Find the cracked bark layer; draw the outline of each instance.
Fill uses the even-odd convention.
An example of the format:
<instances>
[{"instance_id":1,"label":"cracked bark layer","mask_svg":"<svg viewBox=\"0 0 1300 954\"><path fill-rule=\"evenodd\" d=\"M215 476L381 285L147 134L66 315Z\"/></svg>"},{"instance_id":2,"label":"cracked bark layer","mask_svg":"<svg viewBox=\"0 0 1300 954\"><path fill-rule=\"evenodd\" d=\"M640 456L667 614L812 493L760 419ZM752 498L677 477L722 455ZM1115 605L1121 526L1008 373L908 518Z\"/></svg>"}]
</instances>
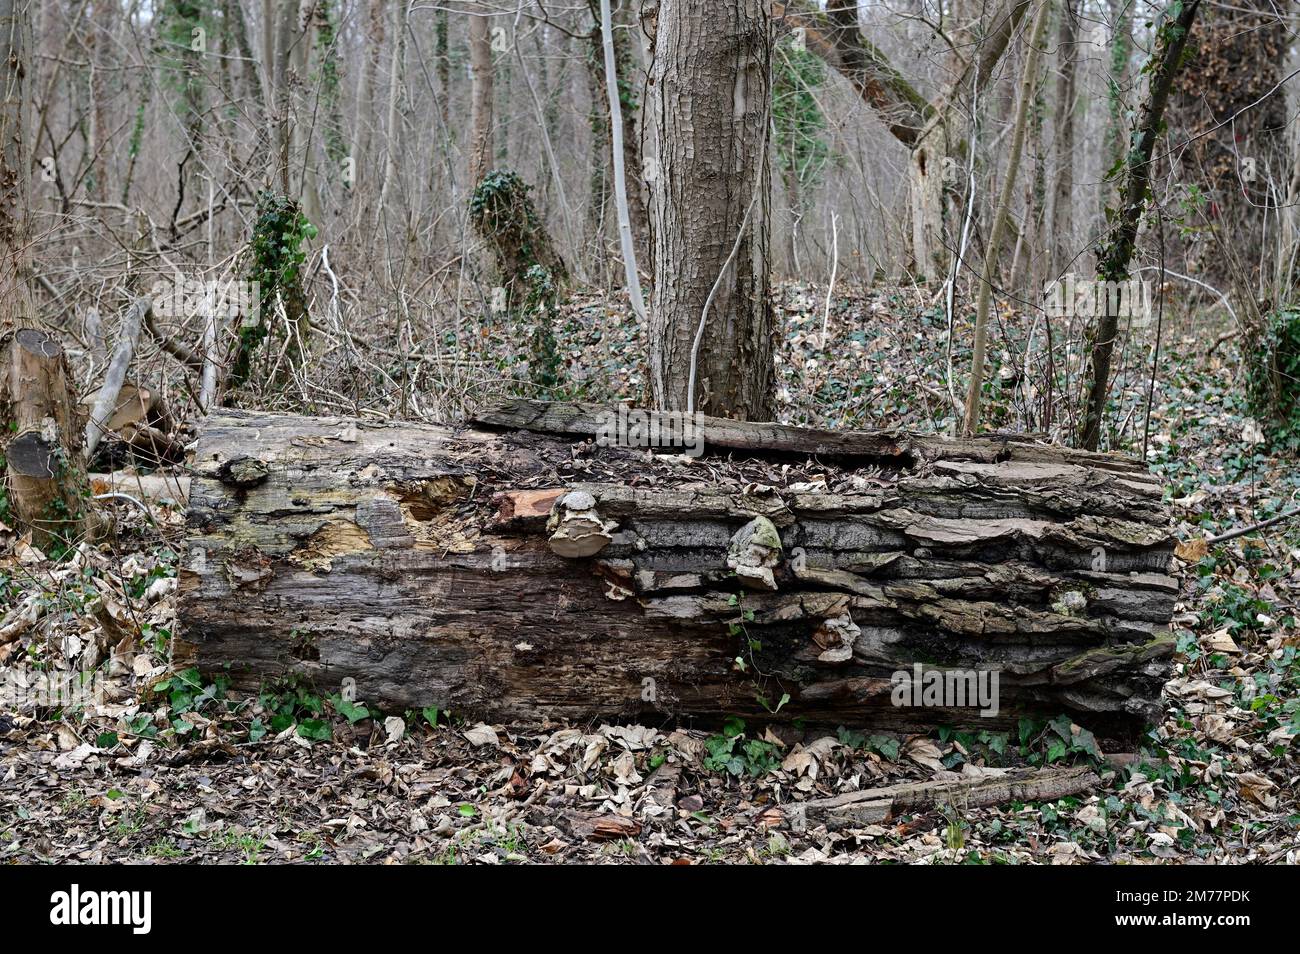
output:
<instances>
[{"instance_id":1,"label":"cracked bark layer","mask_svg":"<svg viewBox=\"0 0 1300 954\"><path fill-rule=\"evenodd\" d=\"M469 716L505 720L628 718L658 723L688 716L712 722L726 716L903 731L941 724L1005 730L1023 716L1070 715L1105 738L1132 741L1156 715L1173 645L1166 629L1178 588L1168 573L1173 543L1159 483L1135 462L1004 437L954 441L901 433L833 432L703 418L704 456L694 461L594 443L601 421L594 407L513 402L462 429L223 410L208 419L196 453L188 563L182 577L183 638L200 665L248 686L294 674L330 691L350 676L363 700L392 710L432 705ZM1000 712L985 719L976 707L895 707L890 676L915 665L1000 671ZM811 469L826 475L826 488L781 477Z\"/></svg>"}]
</instances>

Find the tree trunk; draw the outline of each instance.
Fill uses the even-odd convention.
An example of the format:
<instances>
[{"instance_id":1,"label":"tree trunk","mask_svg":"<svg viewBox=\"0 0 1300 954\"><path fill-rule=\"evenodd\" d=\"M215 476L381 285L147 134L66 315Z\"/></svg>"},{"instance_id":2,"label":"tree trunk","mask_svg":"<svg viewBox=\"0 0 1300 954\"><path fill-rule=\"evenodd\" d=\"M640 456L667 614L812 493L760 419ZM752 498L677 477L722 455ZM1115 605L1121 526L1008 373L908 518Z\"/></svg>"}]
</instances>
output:
<instances>
[{"instance_id":1,"label":"tree trunk","mask_svg":"<svg viewBox=\"0 0 1300 954\"><path fill-rule=\"evenodd\" d=\"M0 335L11 329L20 321L30 318L31 302L27 289L29 251L28 204L30 183L29 144L27 129L28 96L26 90L29 64L28 47L31 40L31 8L28 0L0 0L0 82L4 83L0 103Z\"/></svg>"},{"instance_id":2,"label":"tree trunk","mask_svg":"<svg viewBox=\"0 0 1300 954\"><path fill-rule=\"evenodd\" d=\"M384 15L384 0L369 0L367 9L361 66L354 107L352 157L357 176L361 177L363 167L368 173L370 164L370 147L372 139L375 110L374 92L385 32Z\"/></svg>"},{"instance_id":3,"label":"tree trunk","mask_svg":"<svg viewBox=\"0 0 1300 954\"><path fill-rule=\"evenodd\" d=\"M271 72L275 109L274 168L279 190L285 196L291 196L291 154L292 148L291 119L290 63L294 33L297 25L298 13L296 3L284 2L279 5L274 23L274 57Z\"/></svg>"},{"instance_id":4,"label":"tree trunk","mask_svg":"<svg viewBox=\"0 0 1300 954\"><path fill-rule=\"evenodd\" d=\"M997 257L1002 247L1002 238L1006 229L1025 138L1027 119L1036 84L1040 45L1052 0L1043 0L1028 38L1024 66L1017 102L1007 166L986 249L979 286L971 371L964 408L963 431L968 436L975 433L979 424L984 373L988 323Z\"/></svg>"},{"instance_id":5,"label":"tree trunk","mask_svg":"<svg viewBox=\"0 0 1300 954\"><path fill-rule=\"evenodd\" d=\"M493 68L491 44L491 21L485 9L477 9L471 12L469 27L470 64L471 74L471 136L469 152L469 187L472 192L481 182L493 165Z\"/></svg>"},{"instance_id":6,"label":"tree trunk","mask_svg":"<svg viewBox=\"0 0 1300 954\"><path fill-rule=\"evenodd\" d=\"M322 13L317 6L318 0L300 0L291 65L299 83L314 85L314 102L301 104L302 116L298 115L298 105L293 106L294 118L292 124L292 150L295 164L302 171L296 194L307 220L324 233L326 226L322 209L313 132L321 125L329 123L329 105L323 102L323 91L319 79L313 84L310 68L315 58L316 15Z\"/></svg>"},{"instance_id":7,"label":"tree trunk","mask_svg":"<svg viewBox=\"0 0 1300 954\"><path fill-rule=\"evenodd\" d=\"M768 296L770 187L767 148L769 124L771 38L766 4L749 0L710 10L684 0L665 0L660 5L651 82L659 172L652 183L653 261L650 370L652 399L657 407L754 420L769 419L774 371L772 355L773 316Z\"/></svg>"},{"instance_id":8,"label":"tree trunk","mask_svg":"<svg viewBox=\"0 0 1300 954\"><path fill-rule=\"evenodd\" d=\"M1236 313L1245 325L1247 347L1258 344L1263 330L1258 319L1258 300L1270 296L1260 280L1272 278L1264 267L1289 173L1287 167L1288 108L1285 87L1277 89L1286 71L1291 36L1274 0L1244 0L1226 7L1208 6L1198 25L1194 55L1175 83L1168 124L1188 146L1181 153L1180 179L1197 183L1207 198L1204 208L1193 211L1187 250L1187 269L1232 294Z\"/></svg>"},{"instance_id":9,"label":"tree trunk","mask_svg":"<svg viewBox=\"0 0 1300 954\"><path fill-rule=\"evenodd\" d=\"M834 432L707 418L681 442L707 453L707 468L645 453L633 429L595 407L518 402L487 413L474 427L456 428L218 410L205 424L194 459L187 566L182 575L183 648L201 666L247 687L293 674L326 690L354 678L360 699L394 710L434 705L469 717L515 720L726 716L908 730L943 724L1007 730L1021 718L1065 714L1101 735L1132 741L1156 715L1173 645L1166 628L1178 589L1168 571L1173 540L1159 482L1132 460L1035 444L1025 439L950 440L896 433ZM897 674L914 668L998 672L997 713L982 718L976 707L948 697L935 706L896 704ZM667 428L669 415L646 415L649 428Z\"/></svg>"},{"instance_id":10,"label":"tree trunk","mask_svg":"<svg viewBox=\"0 0 1300 954\"><path fill-rule=\"evenodd\" d=\"M449 16L446 8L438 8L435 14L435 48L436 70L439 82L439 107L441 123L439 131L440 136L449 136L453 133L450 120L451 84L451 67L449 47Z\"/></svg>"},{"instance_id":11,"label":"tree trunk","mask_svg":"<svg viewBox=\"0 0 1300 954\"><path fill-rule=\"evenodd\" d=\"M84 525L87 484L75 395L70 388L63 349L56 340L38 329L24 328L0 340L0 454L7 467L7 503L20 527L31 531L33 543L40 548L69 547L78 540Z\"/></svg>"},{"instance_id":12,"label":"tree trunk","mask_svg":"<svg viewBox=\"0 0 1300 954\"><path fill-rule=\"evenodd\" d=\"M111 97L106 79L114 61L113 38L119 6L112 3L96 3L93 13L92 52L90 59L91 81L91 99L89 147L91 163L92 194L98 199L107 201L111 194L108 180L111 154L107 146L110 132L108 109Z\"/></svg>"},{"instance_id":13,"label":"tree trunk","mask_svg":"<svg viewBox=\"0 0 1300 954\"><path fill-rule=\"evenodd\" d=\"M386 128L385 161L376 214L376 229L380 218L386 213L385 204L396 185L398 174L398 154L400 146L402 117L400 108L403 85L405 79L406 39L408 16L407 0L397 0L393 6L393 20L392 57L390 64Z\"/></svg>"},{"instance_id":14,"label":"tree trunk","mask_svg":"<svg viewBox=\"0 0 1300 954\"><path fill-rule=\"evenodd\" d=\"M911 226L911 268L918 279L943 275L948 269L949 253L945 241L944 220L945 170L953 160L950 156L947 130L943 122L936 122L917 144L908 157L908 191Z\"/></svg>"},{"instance_id":15,"label":"tree trunk","mask_svg":"<svg viewBox=\"0 0 1300 954\"><path fill-rule=\"evenodd\" d=\"M598 34L589 49L584 52L590 105L588 123L591 140L589 182L589 197L586 228L594 253L602 259L605 257L605 226L612 190L611 175L610 114L604 84L604 66L602 45Z\"/></svg>"},{"instance_id":16,"label":"tree trunk","mask_svg":"<svg viewBox=\"0 0 1300 954\"><path fill-rule=\"evenodd\" d=\"M1058 46L1061 63L1056 92L1056 128L1054 144L1056 177L1052 207L1052 241L1050 273L1056 278L1068 267L1074 256L1073 227L1073 209L1076 84L1078 61L1078 0L1064 0L1058 32Z\"/></svg>"},{"instance_id":17,"label":"tree trunk","mask_svg":"<svg viewBox=\"0 0 1300 954\"><path fill-rule=\"evenodd\" d=\"M1098 274L1100 280L1119 283L1127 280L1142 213L1146 206L1152 178L1151 158L1155 141L1161 134L1165 109L1201 0L1174 0L1158 28L1155 48L1151 54L1154 67L1145 101L1131 138L1120 196L1122 204L1109 237L1099 253ZM1105 304L1092 340L1089 381L1080 445L1091 451L1098 448L1109 385L1110 364L1118 328L1118 296L1105 295ZM1178 9L1177 18L1170 20L1167 13Z\"/></svg>"}]
</instances>

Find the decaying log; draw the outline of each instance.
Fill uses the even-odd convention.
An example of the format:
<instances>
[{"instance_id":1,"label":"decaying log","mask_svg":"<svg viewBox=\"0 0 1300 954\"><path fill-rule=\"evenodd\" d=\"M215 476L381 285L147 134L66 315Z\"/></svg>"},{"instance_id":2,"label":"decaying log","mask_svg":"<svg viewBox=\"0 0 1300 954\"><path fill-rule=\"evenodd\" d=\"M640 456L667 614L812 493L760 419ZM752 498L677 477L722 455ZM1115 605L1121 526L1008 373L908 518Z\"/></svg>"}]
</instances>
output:
<instances>
[{"instance_id":1,"label":"decaying log","mask_svg":"<svg viewBox=\"0 0 1300 954\"><path fill-rule=\"evenodd\" d=\"M184 634L199 664L250 685L294 673L327 689L350 677L365 701L397 709L432 705L481 718L512 720L729 716L904 731L942 724L1006 730L1022 717L1066 714L1106 739L1131 740L1155 717L1173 645L1166 628L1178 588L1168 573L1173 541L1159 483L1134 461L1001 437L953 441L900 433L836 432L702 419L704 457L658 455L601 441L599 409L518 402L460 428L218 410L200 433L190 497L191 548L181 587ZM896 673L914 674L984 670L998 676L997 710L951 696L899 700Z\"/></svg>"},{"instance_id":2,"label":"decaying log","mask_svg":"<svg viewBox=\"0 0 1300 954\"><path fill-rule=\"evenodd\" d=\"M83 530L86 514L86 483L79 419L73 393L69 386L65 355L59 342L38 328L22 328L0 343L0 453L6 462L8 502L19 526L31 531L34 545L42 548L74 542Z\"/></svg>"}]
</instances>

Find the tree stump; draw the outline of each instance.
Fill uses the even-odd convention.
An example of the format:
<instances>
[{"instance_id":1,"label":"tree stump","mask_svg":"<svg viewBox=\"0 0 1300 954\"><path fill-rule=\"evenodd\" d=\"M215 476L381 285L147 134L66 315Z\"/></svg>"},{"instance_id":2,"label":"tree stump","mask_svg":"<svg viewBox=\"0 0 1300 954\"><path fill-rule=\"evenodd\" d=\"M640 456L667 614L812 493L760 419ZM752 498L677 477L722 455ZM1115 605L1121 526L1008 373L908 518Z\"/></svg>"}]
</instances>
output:
<instances>
[{"instance_id":1,"label":"tree stump","mask_svg":"<svg viewBox=\"0 0 1300 954\"><path fill-rule=\"evenodd\" d=\"M0 344L0 408L4 409L0 451L6 464L8 505L19 527L31 530L33 544L42 549L73 544L81 533L86 519L87 483L82 452L82 426L73 392L69 386L64 352L60 344L43 330L22 327Z\"/></svg>"}]
</instances>

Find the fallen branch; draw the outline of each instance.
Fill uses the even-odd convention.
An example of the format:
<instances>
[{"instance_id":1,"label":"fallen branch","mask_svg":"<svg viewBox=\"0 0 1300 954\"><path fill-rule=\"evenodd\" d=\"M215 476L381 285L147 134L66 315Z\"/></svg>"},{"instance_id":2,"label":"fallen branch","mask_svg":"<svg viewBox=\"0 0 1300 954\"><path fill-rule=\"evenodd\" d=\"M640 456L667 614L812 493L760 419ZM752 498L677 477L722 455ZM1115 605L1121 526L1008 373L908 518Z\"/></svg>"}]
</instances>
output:
<instances>
[{"instance_id":1,"label":"fallen branch","mask_svg":"<svg viewBox=\"0 0 1300 954\"><path fill-rule=\"evenodd\" d=\"M151 307L144 313L144 327L163 350L188 367L195 370L199 370L203 363L202 358L191 349L162 333L155 324L153 311Z\"/></svg>"},{"instance_id":2,"label":"fallen branch","mask_svg":"<svg viewBox=\"0 0 1300 954\"><path fill-rule=\"evenodd\" d=\"M114 494L128 492L142 499L162 503L173 503L183 506L188 503L191 478L187 475L174 476L158 474L140 475L127 470L108 473L93 473L89 475L92 487L97 495Z\"/></svg>"},{"instance_id":3,"label":"fallen branch","mask_svg":"<svg viewBox=\"0 0 1300 954\"><path fill-rule=\"evenodd\" d=\"M1254 532L1272 527L1300 515L1300 507L1296 507L1263 521L1259 522L1221 534L1207 537L1205 541L1209 544L1216 544L1237 538Z\"/></svg>"},{"instance_id":4,"label":"fallen branch","mask_svg":"<svg viewBox=\"0 0 1300 954\"><path fill-rule=\"evenodd\" d=\"M107 432L105 425L115 409L118 396L124 384L127 370L134 356L144 316L151 311L150 300L146 297L136 298L128 310L124 322L121 336L107 370L103 384L92 407L85 433L85 455L88 462L92 460L99 443Z\"/></svg>"},{"instance_id":5,"label":"fallen branch","mask_svg":"<svg viewBox=\"0 0 1300 954\"><path fill-rule=\"evenodd\" d=\"M830 829L865 826L889 821L901 814L929 811L947 805L960 809L982 808L1013 801L1051 801L1089 789L1101 781L1090 766L1077 766L1043 770L1013 769L990 776L900 784L854 792L783 806L783 811L793 831L803 831L810 825L824 825Z\"/></svg>"}]
</instances>

